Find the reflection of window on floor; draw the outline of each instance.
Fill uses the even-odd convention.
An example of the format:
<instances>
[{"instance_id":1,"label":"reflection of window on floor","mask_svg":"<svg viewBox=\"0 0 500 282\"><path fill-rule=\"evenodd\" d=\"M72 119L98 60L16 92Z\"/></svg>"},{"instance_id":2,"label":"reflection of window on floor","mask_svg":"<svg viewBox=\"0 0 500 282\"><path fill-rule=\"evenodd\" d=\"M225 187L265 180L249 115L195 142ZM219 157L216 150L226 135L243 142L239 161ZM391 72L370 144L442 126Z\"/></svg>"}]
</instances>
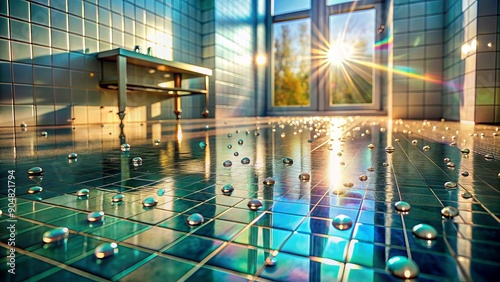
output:
<instances>
[{"instance_id":1,"label":"reflection of window on floor","mask_svg":"<svg viewBox=\"0 0 500 282\"><path fill-rule=\"evenodd\" d=\"M310 104L309 97L310 58L310 19L295 20L277 23L273 24L274 30L274 95L273 106L301 106Z\"/></svg>"},{"instance_id":2,"label":"reflection of window on floor","mask_svg":"<svg viewBox=\"0 0 500 282\"><path fill-rule=\"evenodd\" d=\"M330 105L347 104L368 104L372 103L372 70L375 28L375 10L371 9L372 10L358 11L346 14L330 15L330 48L329 59L331 63L330 74Z\"/></svg>"}]
</instances>

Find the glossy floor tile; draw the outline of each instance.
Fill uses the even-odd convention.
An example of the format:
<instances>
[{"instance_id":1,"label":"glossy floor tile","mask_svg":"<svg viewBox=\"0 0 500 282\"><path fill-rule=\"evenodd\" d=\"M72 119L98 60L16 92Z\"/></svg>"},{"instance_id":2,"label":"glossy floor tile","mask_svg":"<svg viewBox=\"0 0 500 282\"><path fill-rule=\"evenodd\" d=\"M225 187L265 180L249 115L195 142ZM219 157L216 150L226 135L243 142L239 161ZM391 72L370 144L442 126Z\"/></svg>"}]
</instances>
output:
<instances>
[{"instance_id":1,"label":"glossy floor tile","mask_svg":"<svg viewBox=\"0 0 500 282\"><path fill-rule=\"evenodd\" d=\"M6 281L161 281L399 281L414 274L417 281L493 281L500 264L500 133L495 126L463 124L445 121L388 120L380 117L279 117L218 120L185 120L151 124L126 124L122 133L118 125L84 126L64 128L0 128L0 229L0 281ZM397 256L408 258L418 266L418 270L407 269L399 274L387 262ZM106 258L96 258L95 251L99 245L113 242L117 244L116 252L111 249ZM69 231L49 243L43 241L48 231L65 226ZM104 211L104 220L88 222L88 213ZM419 237L413 228L424 223L432 230ZM196 225L187 224L193 214L199 214L204 218ZM395 204L401 201L409 203L409 210L397 210ZM42 175L28 175L28 169L42 167ZM445 206L459 213L455 216L443 216ZM130 151L120 150L121 143L130 143ZM68 159L69 153L77 153L77 159ZM87 190L88 196L76 195ZM122 201L112 201L118 194ZM229 193L228 183L235 189Z\"/></svg>"}]
</instances>

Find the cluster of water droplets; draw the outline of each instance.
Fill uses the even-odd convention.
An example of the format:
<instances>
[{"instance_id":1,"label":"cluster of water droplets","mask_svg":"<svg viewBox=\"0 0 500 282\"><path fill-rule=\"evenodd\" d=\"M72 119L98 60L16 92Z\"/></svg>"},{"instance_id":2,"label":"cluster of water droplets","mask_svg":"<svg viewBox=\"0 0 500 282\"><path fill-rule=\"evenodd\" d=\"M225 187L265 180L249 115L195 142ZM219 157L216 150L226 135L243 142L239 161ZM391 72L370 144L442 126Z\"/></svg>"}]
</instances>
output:
<instances>
[{"instance_id":1,"label":"cluster of water droplets","mask_svg":"<svg viewBox=\"0 0 500 282\"><path fill-rule=\"evenodd\" d=\"M400 256L390 258L387 262L388 270L397 277L409 279L416 277L419 273L418 265L413 260ZM290 126L294 126L294 136L306 130L314 132L312 138L308 139L309 144L319 137L323 137L329 134L328 128L324 126L317 120L309 120L304 127L295 121L289 123ZM58 227L44 233L42 239L43 243L54 243L66 241L70 233L69 229L65 227ZM426 240L435 240L439 234L433 226L426 224L418 224L412 227L412 233L416 238ZM100 259L112 256L118 252L118 246L115 242L100 244L95 250L95 256ZM332 226L339 230L350 230L353 225L353 221L348 215L340 214L332 218ZM337 140L343 145L348 138L363 137L371 134L370 130L363 131L359 128L355 128ZM187 225L194 227L199 226L205 222L204 216L198 213L192 213L186 219ZM441 215L445 220L459 215L459 210L452 206L446 206L441 209ZM409 214L411 207L409 203L402 200L394 203L395 210L402 215ZM94 211L87 215L87 222L102 222L104 218L104 211ZM262 199L254 198L248 201L247 206L252 211L257 211L263 208ZM156 206L159 202L153 197L146 197L141 204L146 208L151 208ZM332 191L335 195L342 196L346 191L354 187L354 183L347 181L343 183L344 190ZM222 195L231 196L235 188L230 184L226 184L221 189ZM87 199L91 192L87 189L81 189L75 193L78 199ZM41 176L44 170L39 167L34 167L27 171L29 176ZM272 177L267 177L261 183L268 189L272 189L276 182ZM111 203L119 203L123 202L125 195L119 192L111 198ZM312 178L308 172L301 172L298 177L301 182L308 182ZM271 255L265 259L265 266L274 266L277 262L275 257ZM43 191L42 186L33 186L28 189L28 194L36 194ZM448 181L444 183L444 187L449 190L459 187L455 181ZM292 166L294 162L292 158L286 157L282 159L283 167ZM449 158L444 158L447 168L455 169L455 163ZM134 166L142 166L142 158L136 157L131 160ZM333 150L338 149L336 155L343 158L343 150L332 146L332 141L328 149ZM387 145L384 150L388 154L392 154L397 150L391 145ZM470 149L464 148L459 151L465 159L470 155ZM130 145L125 143L120 146L121 151L126 152L130 151ZM240 162L244 165L249 165L251 162L249 157L243 157ZM230 159L223 162L223 167L229 168L234 165ZM474 197L470 192L466 191L460 195L466 199ZM490 161L495 159L494 154L485 154L485 160ZM368 181L368 175L363 174L359 176L359 180L363 182ZM165 196L165 189L157 189L157 196ZM371 143L367 146L370 151L376 151L377 146ZM432 149L429 145L422 146L422 151L428 152ZM204 150L208 145L202 140L198 146ZM410 143L414 146L418 145L420 139L413 139ZM76 159L78 155L70 152L68 159ZM403 133L410 135L414 132L404 128ZM246 143L240 138L237 143L240 147ZM469 176L469 171L462 171L461 175L465 177ZM370 166L366 171L374 172L376 167ZM278 128L284 129L286 123L279 123ZM457 141L452 141L449 146L458 146ZM255 130L253 136L260 136L259 130ZM239 157L239 152L233 152L233 157ZM395 138L393 142L400 143L401 139ZM159 145L160 140L156 139L153 144ZM281 132L280 137L285 138L286 134ZM457 136L452 136L450 140L457 140ZM384 161L383 166L388 167L389 163ZM230 132L227 137L232 139L233 135ZM397 121L396 124L403 125L402 121ZM232 149L232 145L228 143L227 148ZM341 160L340 164L345 166L345 161ZM278 130L273 125L273 133ZM385 128L380 128L380 132L385 132ZM245 134L250 135L248 129ZM422 129L415 130L420 133Z\"/></svg>"}]
</instances>

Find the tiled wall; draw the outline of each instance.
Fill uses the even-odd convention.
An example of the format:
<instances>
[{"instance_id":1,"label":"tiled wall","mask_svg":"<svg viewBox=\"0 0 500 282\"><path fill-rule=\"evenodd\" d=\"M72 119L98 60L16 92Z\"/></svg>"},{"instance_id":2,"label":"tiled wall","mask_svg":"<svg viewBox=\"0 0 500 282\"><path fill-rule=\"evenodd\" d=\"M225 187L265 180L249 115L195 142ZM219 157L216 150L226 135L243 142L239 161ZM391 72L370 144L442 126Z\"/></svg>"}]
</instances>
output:
<instances>
[{"instance_id":1,"label":"tiled wall","mask_svg":"<svg viewBox=\"0 0 500 282\"><path fill-rule=\"evenodd\" d=\"M215 70L215 7L215 0L201 0L201 7L202 19L201 17L203 35L202 39L203 57L204 65L210 69ZM210 101L210 108L211 110L215 109L215 82L217 77L215 72L213 72L213 79L210 80L210 92L212 93ZM211 115L215 114L212 111Z\"/></svg>"},{"instance_id":2,"label":"tiled wall","mask_svg":"<svg viewBox=\"0 0 500 282\"><path fill-rule=\"evenodd\" d=\"M232 116L246 116L263 115L265 110L262 106L265 100L264 67L255 68L255 55L259 52L264 51L265 45L265 31L263 27L265 11L263 0L215 0L213 7L213 16L215 20L208 18L207 33L209 28L213 28L213 34L210 34L204 43L206 45L204 54L205 58L210 58L213 62L215 77L215 100L217 117Z\"/></svg>"},{"instance_id":3,"label":"tiled wall","mask_svg":"<svg viewBox=\"0 0 500 282\"><path fill-rule=\"evenodd\" d=\"M462 47L467 48L473 45L476 39L477 17L477 1L446 1L445 10L445 47L443 71L446 83L443 90L443 102L444 108L443 115L446 119L468 121L474 121L475 105L475 92L476 52L472 49L467 52L462 52Z\"/></svg>"},{"instance_id":4,"label":"tiled wall","mask_svg":"<svg viewBox=\"0 0 500 282\"><path fill-rule=\"evenodd\" d=\"M387 53L387 66L390 71L393 67L394 61L393 55L394 56L393 40L394 36L393 34L394 30L393 20L394 16L394 0L388 0L385 7L386 11L385 27L385 35L387 39L386 47ZM394 95L392 95L393 91L393 73L389 71L385 78L387 78L385 87L387 91L383 104L386 110L389 117L393 116Z\"/></svg>"},{"instance_id":5,"label":"tiled wall","mask_svg":"<svg viewBox=\"0 0 500 282\"><path fill-rule=\"evenodd\" d=\"M498 1L477 1L477 38L476 61L476 78L475 101L475 121L481 123L500 123L500 57L498 52L500 51L499 44L500 36L500 6Z\"/></svg>"},{"instance_id":6,"label":"tiled wall","mask_svg":"<svg viewBox=\"0 0 500 282\"><path fill-rule=\"evenodd\" d=\"M443 6L446 1L436 0L393 0L393 65L394 69L392 79L393 97L392 114L393 118L426 119L434 119L442 117L442 89L443 37Z\"/></svg>"},{"instance_id":7,"label":"tiled wall","mask_svg":"<svg viewBox=\"0 0 500 282\"><path fill-rule=\"evenodd\" d=\"M198 0L48 0L0 0L0 126L18 125L24 121L29 125L57 125L117 122L117 92L99 89L99 81L101 77L101 67L95 56L98 52L120 47L132 50L138 44L143 51L152 46L153 56L206 66L217 70L211 80L212 100L210 106L211 117L215 114L216 103L224 109L236 105L229 113L243 115L254 115L254 100L255 74L250 61L246 62L242 58L251 58L254 51L254 19L251 0L232 1ZM127 122L139 122L174 118L172 100L148 93L128 93ZM203 96L182 97L183 118L200 117L204 100Z\"/></svg>"},{"instance_id":8,"label":"tiled wall","mask_svg":"<svg viewBox=\"0 0 500 282\"><path fill-rule=\"evenodd\" d=\"M1 0L0 8L0 126L19 125L23 120L30 125L60 125L74 123L79 124L117 121L117 92L101 90L98 85L101 75L101 66L94 56L97 52L119 47L131 49L137 44L144 50L152 46L154 56L196 64L203 64L201 40L201 14L199 0L164 0L160 1L140 0L91 0L87 1L45 0L28 1L18 0ZM138 121L174 118L172 100L167 100L144 93L129 93L126 121ZM198 101L201 97L183 99L183 117L200 116L201 108ZM152 118L151 105L161 103L161 113Z\"/></svg>"},{"instance_id":9,"label":"tiled wall","mask_svg":"<svg viewBox=\"0 0 500 282\"><path fill-rule=\"evenodd\" d=\"M446 1L445 36L445 47L444 70L445 78L447 82L444 91L444 116L450 119L480 123L500 123L500 99L498 90L499 82L498 46L499 6L497 1L456 1Z\"/></svg>"}]
</instances>

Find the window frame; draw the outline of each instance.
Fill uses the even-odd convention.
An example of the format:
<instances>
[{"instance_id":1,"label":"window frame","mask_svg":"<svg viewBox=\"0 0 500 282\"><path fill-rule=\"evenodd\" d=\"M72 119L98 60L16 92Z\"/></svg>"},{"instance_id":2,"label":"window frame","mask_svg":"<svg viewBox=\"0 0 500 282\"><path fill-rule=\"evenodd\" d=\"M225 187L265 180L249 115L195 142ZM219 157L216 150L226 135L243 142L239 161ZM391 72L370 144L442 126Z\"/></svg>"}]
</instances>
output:
<instances>
[{"instance_id":1,"label":"window frame","mask_svg":"<svg viewBox=\"0 0 500 282\"><path fill-rule=\"evenodd\" d=\"M311 0L311 9L272 16L272 1L268 1L268 7L267 36L268 40L267 49L270 59L268 66L269 78L267 88L267 114L271 115L294 114L299 115L314 112L321 114L341 113L343 111L359 111L363 112L372 111L382 111L382 98L383 82L386 77L382 70L372 68L372 104L352 104L330 105L329 89L328 87L329 75L326 71L318 76L323 76L327 75L328 79L322 81L312 74L315 70L318 63L311 59L310 92L309 94L310 100L309 106L274 106L274 23L278 23L300 19L310 18L311 24L311 51L314 46L315 38L321 37L326 38L329 42L329 16L354 11L370 9L375 9L375 26L376 28L384 24L383 19L383 0L363 0L327 6L325 1ZM387 55L383 52L376 52L374 49L374 56L373 63L378 65L387 63ZM379 42L382 38L382 35L375 31L375 42Z\"/></svg>"}]
</instances>

